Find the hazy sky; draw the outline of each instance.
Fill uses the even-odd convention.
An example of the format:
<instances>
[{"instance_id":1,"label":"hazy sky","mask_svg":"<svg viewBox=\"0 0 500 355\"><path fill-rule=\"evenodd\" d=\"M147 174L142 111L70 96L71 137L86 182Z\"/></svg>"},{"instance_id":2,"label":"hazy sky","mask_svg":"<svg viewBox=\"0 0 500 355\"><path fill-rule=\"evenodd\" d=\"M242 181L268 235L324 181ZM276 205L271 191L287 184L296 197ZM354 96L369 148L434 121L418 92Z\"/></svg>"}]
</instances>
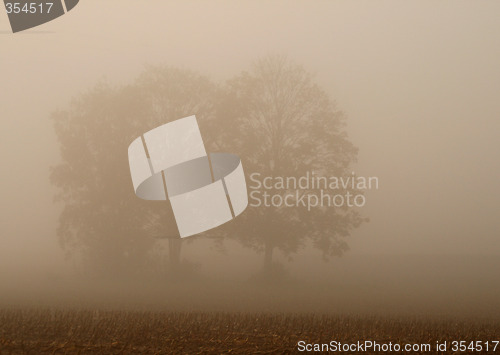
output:
<instances>
[{"instance_id":1,"label":"hazy sky","mask_svg":"<svg viewBox=\"0 0 500 355\"><path fill-rule=\"evenodd\" d=\"M446 253L500 254L499 200L500 102L500 3L496 2L271 2L183 2L112 0L105 1L85 0L67 15L33 30L12 35L5 13L0 13L0 99L2 182L1 187L0 264L35 264L39 260L57 263L62 255L57 246L55 231L59 209L52 204L53 190L48 182L49 166L58 163L58 148L48 115L53 110L66 107L71 99L101 80L113 83L126 83L136 77L146 64L168 64L198 70L217 80L224 80L248 68L252 61L270 53L281 53L315 73L317 81L327 90L349 117L348 129L352 142L360 148L357 174L380 177L380 190L367 193L368 204L362 211L372 221L355 232L350 242L352 254L379 253L405 254Z\"/></svg>"}]
</instances>

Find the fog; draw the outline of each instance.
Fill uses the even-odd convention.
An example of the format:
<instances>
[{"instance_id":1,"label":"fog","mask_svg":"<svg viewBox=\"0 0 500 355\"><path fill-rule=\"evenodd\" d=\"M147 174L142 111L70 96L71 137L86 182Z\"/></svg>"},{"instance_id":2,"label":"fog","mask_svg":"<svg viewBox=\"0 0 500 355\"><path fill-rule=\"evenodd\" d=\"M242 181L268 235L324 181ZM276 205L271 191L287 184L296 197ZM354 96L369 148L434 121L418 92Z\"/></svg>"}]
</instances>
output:
<instances>
[{"instance_id":1,"label":"fog","mask_svg":"<svg viewBox=\"0 0 500 355\"><path fill-rule=\"evenodd\" d=\"M152 2L86 0L68 14L41 27L12 35L6 15L0 15L0 104L2 168L0 238L0 304L135 306L193 309L288 310L347 312L445 313L490 314L498 311L500 252L498 213L500 165L500 132L500 27L497 3L416 2L412 3L292 2ZM144 280L93 281L81 276L78 260L64 254L55 232L63 205L54 202L55 189L49 181L50 167L60 163L59 147L50 116L51 112L68 108L72 100L102 81L117 86L131 83L149 65L166 65L195 70L220 83L250 68L254 61L271 54L282 54L314 74L314 79L346 114L349 139L360 151L353 171L362 176L377 176L380 188L366 192L367 205L359 211L371 220L353 231L346 240L350 250L343 256L324 263L319 252L309 245L291 258L275 253L286 272L286 281L263 286L252 278L261 268L263 256L228 239L223 254L207 239L197 238L183 246L181 258L199 265L199 276L187 284L165 280L165 284ZM168 250L166 241L157 242Z\"/></svg>"}]
</instances>

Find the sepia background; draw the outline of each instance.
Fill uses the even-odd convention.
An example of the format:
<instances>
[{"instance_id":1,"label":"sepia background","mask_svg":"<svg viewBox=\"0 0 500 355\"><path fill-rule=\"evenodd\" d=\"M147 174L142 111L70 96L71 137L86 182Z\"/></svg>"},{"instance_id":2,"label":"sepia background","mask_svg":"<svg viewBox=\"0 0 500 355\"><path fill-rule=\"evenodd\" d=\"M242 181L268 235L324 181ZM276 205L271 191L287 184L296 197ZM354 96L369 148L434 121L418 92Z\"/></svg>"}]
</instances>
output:
<instances>
[{"instance_id":1,"label":"sepia background","mask_svg":"<svg viewBox=\"0 0 500 355\"><path fill-rule=\"evenodd\" d=\"M277 307L321 311L491 314L499 310L500 227L498 222L500 127L500 27L497 3L384 3L320 2L180 2L112 0L106 1L87 0L63 17L35 29L12 35L6 16L0 14L0 102L2 174L0 228L0 302L6 304L114 304L117 299L128 305L155 305L163 307L267 310ZM349 140L359 151L353 169L358 175L379 177L380 189L366 192L367 204L359 213L370 220L353 229L346 241L350 249L341 257L324 262L319 251L309 245L293 255L274 254L288 280L270 288L255 282L254 277L262 265L263 255L228 238L223 251L209 239L199 238L183 246L181 258L197 265L198 279L182 285L170 280L143 282L133 280L117 284L83 278L80 262L74 255L65 256L56 232L63 204L53 203L57 190L50 181L50 168L61 163L60 147L50 114L70 108L71 101L101 83L115 87L133 83L149 65L194 70L222 85L270 54L285 57L314 75L313 79L345 114ZM315 285L306 293L305 280ZM158 244L168 252L167 243L158 240Z\"/></svg>"}]
</instances>

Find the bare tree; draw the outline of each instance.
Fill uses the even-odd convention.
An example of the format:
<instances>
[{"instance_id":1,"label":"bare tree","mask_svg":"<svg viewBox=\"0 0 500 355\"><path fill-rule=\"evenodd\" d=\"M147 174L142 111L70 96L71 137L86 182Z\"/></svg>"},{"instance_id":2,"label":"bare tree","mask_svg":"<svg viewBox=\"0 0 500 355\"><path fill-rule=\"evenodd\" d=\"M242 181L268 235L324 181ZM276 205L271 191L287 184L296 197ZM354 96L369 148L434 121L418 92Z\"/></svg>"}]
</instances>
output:
<instances>
[{"instance_id":1,"label":"bare tree","mask_svg":"<svg viewBox=\"0 0 500 355\"><path fill-rule=\"evenodd\" d=\"M220 140L224 150L237 152L241 155L247 180L251 172L257 172L264 176L302 176L309 171L322 175L340 176L351 173L352 164L356 161L357 150L349 140L345 131L345 116L323 90L314 83L312 75L302 67L294 64L282 56L270 56L256 62L251 71L243 73L228 82L225 92L219 103L217 119L224 135ZM309 210L301 206L294 208L279 208L251 207L233 224L227 226L226 230L243 244L264 253L264 271L271 271L274 250L279 250L288 255L297 252L309 240L322 251L325 258L341 254L349 248L345 240L351 231L362 223L363 219L358 212L347 208L317 208ZM274 194L284 193L281 191L268 191Z\"/></svg>"}]
</instances>

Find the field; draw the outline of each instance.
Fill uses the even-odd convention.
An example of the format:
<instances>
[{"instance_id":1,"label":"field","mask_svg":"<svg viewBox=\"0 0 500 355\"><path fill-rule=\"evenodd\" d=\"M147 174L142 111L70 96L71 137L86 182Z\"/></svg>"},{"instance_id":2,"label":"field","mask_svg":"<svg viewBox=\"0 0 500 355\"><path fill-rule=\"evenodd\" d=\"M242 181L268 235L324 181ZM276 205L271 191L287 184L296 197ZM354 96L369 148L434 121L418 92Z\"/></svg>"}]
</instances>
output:
<instances>
[{"instance_id":1,"label":"field","mask_svg":"<svg viewBox=\"0 0 500 355\"><path fill-rule=\"evenodd\" d=\"M26 310L5 309L0 312L0 354L192 354L286 354L299 352L297 345L301 340L307 343L328 343L333 340L343 343L354 343L360 340L369 340L384 344L432 344L434 350L436 342L448 341L448 353L453 353L450 342L454 340L477 341L494 341L500 339L500 321L490 320L474 320L443 318L397 318L302 314L213 313L185 312L177 313L157 311L153 312L140 311Z\"/></svg>"}]
</instances>

